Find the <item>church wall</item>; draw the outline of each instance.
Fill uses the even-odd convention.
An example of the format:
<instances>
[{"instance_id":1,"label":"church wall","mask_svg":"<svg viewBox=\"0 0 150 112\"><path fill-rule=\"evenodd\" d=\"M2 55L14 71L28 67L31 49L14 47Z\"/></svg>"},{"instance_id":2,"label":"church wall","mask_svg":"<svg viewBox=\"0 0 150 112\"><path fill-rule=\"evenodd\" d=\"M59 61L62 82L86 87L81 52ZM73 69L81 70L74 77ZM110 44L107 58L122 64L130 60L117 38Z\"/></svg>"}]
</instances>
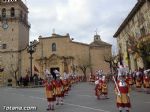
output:
<instances>
[{"instance_id":1,"label":"church wall","mask_svg":"<svg viewBox=\"0 0 150 112\"><path fill-rule=\"evenodd\" d=\"M88 49L89 49L87 45L77 44L73 42L68 38L59 38L55 37L57 38L41 39L39 44L38 44L36 53L35 52L34 56L36 55L36 58L39 58L43 56L44 57L49 57L53 54L55 54L59 56L63 56L67 57L70 56L74 57L74 64L78 65L79 61L80 58L81 60L86 58L88 61L89 57L89 53L88 55L89 52ZM51 47L52 43L56 43L56 51L54 52L52 52ZM63 68L62 70L63 66L61 61L60 63L58 66L59 66L61 70L61 73L63 73ZM42 41L43 43L43 54L42 52ZM71 69L71 65L70 63L69 70L72 71ZM51 65L49 66L54 66L54 67L58 65ZM79 69L79 73L81 74L82 73Z\"/></svg>"},{"instance_id":2,"label":"church wall","mask_svg":"<svg viewBox=\"0 0 150 112\"><path fill-rule=\"evenodd\" d=\"M20 45L19 43L19 49L22 50L20 49L25 49L26 47L29 43L29 30L26 26L21 23L19 23L19 37L20 37L19 41Z\"/></svg>"},{"instance_id":3,"label":"church wall","mask_svg":"<svg viewBox=\"0 0 150 112\"><path fill-rule=\"evenodd\" d=\"M106 47L108 48L104 47L99 47L101 48L91 48L90 53L91 51L91 61L93 72L94 73L97 71L102 69L105 74L111 73L110 72L109 63L107 63L104 61L104 57L106 57L106 58L111 56L111 47Z\"/></svg>"},{"instance_id":4,"label":"church wall","mask_svg":"<svg viewBox=\"0 0 150 112\"><path fill-rule=\"evenodd\" d=\"M65 37L59 38L55 37L57 38L49 37L51 38L41 38L40 37L39 42L36 48L36 51L33 55L33 67L36 66L40 72L41 77L44 77L43 71L47 68L49 69L52 67L59 67L60 69L61 74L63 74L63 69L64 67L61 59L59 59L54 63L49 65L47 61L45 66L44 61L43 63L36 60L42 58L42 56L45 57L49 58L52 54L56 54L58 56L66 56L64 57L70 56L74 57L74 61L69 64L69 71L72 72L72 68L71 68L73 65L78 66L83 63L85 64L89 64L90 62L90 57L89 57L91 54L91 61L93 70L94 73L96 70L103 69L104 73L109 73L110 71L109 64L105 62L104 61L104 56L112 55L111 54L111 47L107 47L93 48L90 49L90 55L89 52L89 45L76 42L72 42L69 38ZM27 69L30 70L30 64L29 53L28 55L26 50L22 52L22 74L25 75ZM52 52L51 44L55 42L57 47L55 52ZM75 71L80 75L84 74L83 73L79 68ZM90 73L90 68L88 68L87 71L87 75L91 74ZM33 72L34 74L34 71Z\"/></svg>"},{"instance_id":5,"label":"church wall","mask_svg":"<svg viewBox=\"0 0 150 112\"><path fill-rule=\"evenodd\" d=\"M86 65L90 63L89 60L89 46L87 45L82 44L78 43L71 42L69 46L69 48L72 50L69 50L69 54L75 58L74 60L74 64L77 66L82 65L82 64ZM78 73L79 75L83 75L83 73L78 67ZM87 70L87 74L89 74L90 70L89 72L89 67Z\"/></svg>"}]
</instances>

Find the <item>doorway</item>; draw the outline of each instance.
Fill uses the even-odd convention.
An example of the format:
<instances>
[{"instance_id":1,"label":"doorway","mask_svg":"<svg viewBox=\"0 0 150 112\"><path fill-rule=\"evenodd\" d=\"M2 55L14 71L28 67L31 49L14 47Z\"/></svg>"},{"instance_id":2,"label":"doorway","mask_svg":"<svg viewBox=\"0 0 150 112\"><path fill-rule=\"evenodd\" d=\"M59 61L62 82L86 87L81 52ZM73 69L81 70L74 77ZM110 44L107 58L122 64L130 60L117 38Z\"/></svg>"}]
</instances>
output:
<instances>
[{"instance_id":1,"label":"doorway","mask_svg":"<svg viewBox=\"0 0 150 112\"><path fill-rule=\"evenodd\" d=\"M55 75L54 70L60 71L59 67L54 67L50 68L50 71L54 79L56 80L56 73Z\"/></svg>"}]
</instances>

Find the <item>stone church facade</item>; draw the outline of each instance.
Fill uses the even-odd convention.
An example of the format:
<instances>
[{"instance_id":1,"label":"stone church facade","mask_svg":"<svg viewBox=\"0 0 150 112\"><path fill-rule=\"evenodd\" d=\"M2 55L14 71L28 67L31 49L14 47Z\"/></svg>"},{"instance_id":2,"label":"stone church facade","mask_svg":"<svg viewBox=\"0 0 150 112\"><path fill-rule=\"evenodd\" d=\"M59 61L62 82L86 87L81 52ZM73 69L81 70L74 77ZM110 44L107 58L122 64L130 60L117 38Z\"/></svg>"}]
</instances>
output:
<instances>
[{"instance_id":1,"label":"stone church facade","mask_svg":"<svg viewBox=\"0 0 150 112\"><path fill-rule=\"evenodd\" d=\"M104 61L104 57L107 56L111 56L111 45L102 41L99 35L95 35L94 37L94 41L92 43L88 44L77 42L73 41L70 36L69 34L64 35L64 36L56 34L52 34L52 36L48 37L44 37L40 36L39 39L36 49L36 51L33 55L34 59L33 60L33 66L34 66L39 70L40 74L43 74L43 72L45 69L49 69L52 73L54 69L55 69L59 70L62 75L63 73L64 72L71 73L75 72L79 74L83 74L81 70L77 67L82 66L86 66L90 65L90 67L88 69L87 73L93 72L93 74L96 70L103 69L105 73L109 73L109 64ZM22 66L24 66L24 69L26 69L30 66L28 65L26 60L30 57L28 53L26 56L26 51L23 52L21 56L25 58Z\"/></svg>"},{"instance_id":2,"label":"stone church facade","mask_svg":"<svg viewBox=\"0 0 150 112\"><path fill-rule=\"evenodd\" d=\"M54 33L49 37L45 37L39 36L36 47L35 46L36 50L33 54L32 65L32 71L34 74L36 68L40 77L44 77L44 70L48 68L51 72L55 69L59 70L62 75L64 73L62 72L72 73L83 74L81 70L77 67L82 66L90 65L87 71L87 74L93 73L97 70L102 69L105 73L109 73L110 71L109 64L104 61L104 57L107 56L105 57L111 56L111 45L101 40L100 36L98 34L94 35L93 39L95 40L89 44L87 44L73 41L69 34L63 35L59 35ZM0 3L0 23L2 27L0 29L0 46L1 44L0 53L0 66L4 68L3 75L1 72L0 78L1 82L7 82L7 79L10 78L14 79L15 78L19 78L20 76L24 76L28 73L30 72L30 55L27 51L29 43L29 35L30 25L28 21L28 9L24 3L20 0L1 0Z\"/></svg>"}]
</instances>

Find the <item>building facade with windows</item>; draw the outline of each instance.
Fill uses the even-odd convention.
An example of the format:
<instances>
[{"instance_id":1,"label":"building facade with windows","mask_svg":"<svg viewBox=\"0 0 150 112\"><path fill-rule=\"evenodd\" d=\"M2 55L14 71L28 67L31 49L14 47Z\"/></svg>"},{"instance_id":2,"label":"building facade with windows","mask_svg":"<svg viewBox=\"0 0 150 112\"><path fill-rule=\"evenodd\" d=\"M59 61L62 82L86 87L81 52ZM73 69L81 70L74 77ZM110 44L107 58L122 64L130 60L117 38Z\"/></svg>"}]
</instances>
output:
<instances>
[{"instance_id":1,"label":"building facade with windows","mask_svg":"<svg viewBox=\"0 0 150 112\"><path fill-rule=\"evenodd\" d=\"M62 72L72 73L70 72L75 72L79 74L82 74L81 70L77 69L80 66L90 66L87 71L88 75L91 72L95 72L96 70L103 69L105 73L110 73L109 64L104 61L104 57L107 56L111 56L111 45L102 41L99 35L96 34L94 37L94 41L89 44L82 43L73 41L70 36L69 34L64 35L64 36L53 33L52 36L48 37L44 37L40 36L37 44L35 53L33 53L32 66L33 74L36 67L36 73L38 70L38 74L42 77L44 76L44 70L47 69L52 72L55 69L59 70L62 75L64 73ZM4 74L0 73L0 77L1 83L3 80L3 83L7 83L7 79L11 78L14 79L18 79L21 77L19 76L24 76L28 74L30 77L30 54L26 52L29 44L29 35L30 25L28 21L28 9L26 5L20 0L0 0L0 46L0 67L4 69L3 73Z\"/></svg>"},{"instance_id":2,"label":"building facade with windows","mask_svg":"<svg viewBox=\"0 0 150 112\"><path fill-rule=\"evenodd\" d=\"M64 72L69 73L74 73L82 75L83 74L79 67L80 66L84 67L89 66L87 70L87 74L94 73L98 70L101 69L106 73L110 73L110 71L109 64L104 61L104 57L112 56L111 55L111 45L101 40L100 36L98 34L94 35L93 40L94 41L89 44L78 42L73 41L69 34L64 35L60 35L53 33L52 36L48 37L44 37L40 36L39 37L38 43L36 47L36 51L33 55L33 67L35 67L38 69L40 75L41 74L45 74L42 72L46 69L47 69L52 73L56 68L62 75ZM26 53L26 51L23 51L22 54L22 64L23 68L22 69L22 73L25 73L25 71L30 71L29 54ZM34 68L33 69L33 74L34 72Z\"/></svg>"},{"instance_id":3,"label":"building facade with windows","mask_svg":"<svg viewBox=\"0 0 150 112\"><path fill-rule=\"evenodd\" d=\"M0 66L5 68L4 73L5 71L5 75L0 76L1 77L0 79L6 79L9 77L17 78L15 77L17 76L13 74L16 72L18 73L16 74L21 74L21 53L27 46L29 42L29 33L30 25L28 22L28 9L24 3L20 0L0 0L0 45L1 43L0 50ZM2 82L7 82L7 80L6 80Z\"/></svg>"},{"instance_id":4,"label":"building facade with windows","mask_svg":"<svg viewBox=\"0 0 150 112\"><path fill-rule=\"evenodd\" d=\"M141 68L143 68L145 64L144 62L146 57L147 56L142 54L143 50L144 52L148 49L147 48L143 46L146 44L148 45L150 40L149 41L150 35L150 0L138 0L134 7L123 22L118 29L114 35L115 38L117 38L118 47L119 51L119 54L121 57L124 65L128 65L131 70L134 70L140 67ZM149 52L148 50L147 53Z\"/></svg>"}]
</instances>

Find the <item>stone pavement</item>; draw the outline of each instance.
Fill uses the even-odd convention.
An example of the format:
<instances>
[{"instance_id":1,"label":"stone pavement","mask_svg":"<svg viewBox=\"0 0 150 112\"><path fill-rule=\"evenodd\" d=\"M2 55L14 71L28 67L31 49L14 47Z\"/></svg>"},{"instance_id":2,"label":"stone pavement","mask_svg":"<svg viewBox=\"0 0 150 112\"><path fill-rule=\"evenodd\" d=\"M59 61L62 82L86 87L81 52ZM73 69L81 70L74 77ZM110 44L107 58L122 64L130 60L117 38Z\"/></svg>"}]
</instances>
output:
<instances>
[{"instance_id":1,"label":"stone pavement","mask_svg":"<svg viewBox=\"0 0 150 112\"><path fill-rule=\"evenodd\" d=\"M66 96L64 100L64 105L56 106L56 107L54 112L118 112L115 102L115 96L113 88L114 88L114 84L110 83L109 86L109 99L105 100L97 100L94 94L94 84L86 83L79 83L72 86L72 90L70 91L69 96ZM5 87L7 88L0 88L0 112L7 112L3 109L5 105L6 106L20 106L24 107L31 106L35 106L37 107L36 111L31 111L34 112L46 112L47 104L44 94L44 88L11 88ZM131 91L131 96L132 108L131 112L150 112L150 94L146 94L142 92ZM29 111L19 111L22 112L31 112Z\"/></svg>"}]
</instances>

